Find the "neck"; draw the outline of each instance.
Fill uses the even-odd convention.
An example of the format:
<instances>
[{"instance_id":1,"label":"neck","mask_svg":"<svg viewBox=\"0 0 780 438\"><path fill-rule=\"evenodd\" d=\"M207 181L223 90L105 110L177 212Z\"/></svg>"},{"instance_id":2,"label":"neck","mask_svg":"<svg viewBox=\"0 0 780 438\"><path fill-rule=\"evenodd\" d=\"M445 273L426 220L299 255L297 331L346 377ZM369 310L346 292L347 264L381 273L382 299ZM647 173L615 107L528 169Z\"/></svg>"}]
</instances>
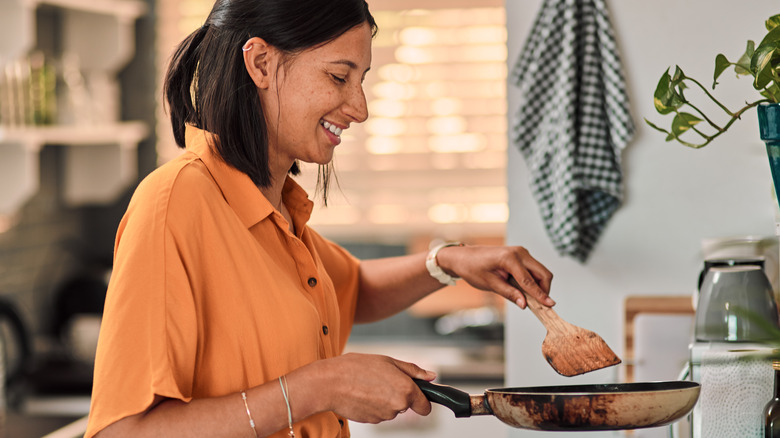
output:
<instances>
[{"instance_id":1,"label":"neck","mask_svg":"<svg viewBox=\"0 0 780 438\"><path fill-rule=\"evenodd\" d=\"M276 209L281 212L282 200L282 194L285 182L292 164L293 163L281 163L279 158L275 154L271 152L273 149L272 145L269 145L269 168L271 172L271 184L266 187L261 187L260 189L263 194Z\"/></svg>"},{"instance_id":2,"label":"neck","mask_svg":"<svg viewBox=\"0 0 780 438\"><path fill-rule=\"evenodd\" d=\"M276 210L282 212L282 189L283 185L277 184L272 184L271 186L260 188L261 192Z\"/></svg>"},{"instance_id":3,"label":"neck","mask_svg":"<svg viewBox=\"0 0 780 438\"><path fill-rule=\"evenodd\" d=\"M288 228L291 233L295 234L295 229L292 218L283 203L282 189L283 187L283 180L281 184L272 184L270 187L260 188L261 192L271 204L284 218L288 223Z\"/></svg>"},{"instance_id":4,"label":"neck","mask_svg":"<svg viewBox=\"0 0 780 438\"><path fill-rule=\"evenodd\" d=\"M269 156L269 168L271 172L271 183L269 186L260 188L261 192L274 207L278 211L283 214L282 199L282 194L285 182L293 162L287 162L280 157L275 151L275 145L271 143L269 146L268 158Z\"/></svg>"}]
</instances>

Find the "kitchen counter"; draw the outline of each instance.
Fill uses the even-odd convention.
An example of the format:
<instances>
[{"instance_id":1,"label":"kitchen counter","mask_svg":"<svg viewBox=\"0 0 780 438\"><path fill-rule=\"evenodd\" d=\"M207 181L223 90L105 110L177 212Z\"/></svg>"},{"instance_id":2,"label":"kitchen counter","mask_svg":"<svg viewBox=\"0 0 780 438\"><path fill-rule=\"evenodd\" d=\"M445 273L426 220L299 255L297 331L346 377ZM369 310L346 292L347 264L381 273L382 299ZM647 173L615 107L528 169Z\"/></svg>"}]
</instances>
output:
<instances>
[{"instance_id":1,"label":"kitchen counter","mask_svg":"<svg viewBox=\"0 0 780 438\"><path fill-rule=\"evenodd\" d=\"M79 419L73 416L52 416L48 415L42 416L34 416L24 415L14 412L9 412L0 424L0 436L8 438L40 438L73 422Z\"/></svg>"}]
</instances>

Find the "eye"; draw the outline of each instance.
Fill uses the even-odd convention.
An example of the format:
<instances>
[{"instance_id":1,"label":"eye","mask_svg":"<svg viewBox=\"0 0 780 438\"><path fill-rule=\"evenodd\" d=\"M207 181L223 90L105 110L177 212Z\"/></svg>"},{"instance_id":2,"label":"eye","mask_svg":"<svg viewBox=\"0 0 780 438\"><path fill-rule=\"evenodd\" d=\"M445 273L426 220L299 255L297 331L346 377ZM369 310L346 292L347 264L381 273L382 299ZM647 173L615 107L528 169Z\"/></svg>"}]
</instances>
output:
<instances>
[{"instance_id":1,"label":"eye","mask_svg":"<svg viewBox=\"0 0 780 438\"><path fill-rule=\"evenodd\" d=\"M346 78L338 76L334 74L331 74L332 79L339 83L346 83Z\"/></svg>"}]
</instances>

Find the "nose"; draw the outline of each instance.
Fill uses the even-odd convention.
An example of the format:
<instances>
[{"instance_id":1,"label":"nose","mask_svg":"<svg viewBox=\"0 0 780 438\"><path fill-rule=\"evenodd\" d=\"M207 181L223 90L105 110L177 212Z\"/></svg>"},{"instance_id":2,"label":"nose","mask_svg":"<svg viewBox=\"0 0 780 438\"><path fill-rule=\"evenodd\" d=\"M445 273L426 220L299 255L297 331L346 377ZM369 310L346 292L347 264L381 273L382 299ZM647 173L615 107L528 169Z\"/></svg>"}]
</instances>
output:
<instances>
[{"instance_id":1,"label":"nose","mask_svg":"<svg viewBox=\"0 0 780 438\"><path fill-rule=\"evenodd\" d=\"M357 123L363 123L368 117L368 112L366 99L362 85L358 83L355 87L351 87L344 106L344 111L347 116Z\"/></svg>"}]
</instances>

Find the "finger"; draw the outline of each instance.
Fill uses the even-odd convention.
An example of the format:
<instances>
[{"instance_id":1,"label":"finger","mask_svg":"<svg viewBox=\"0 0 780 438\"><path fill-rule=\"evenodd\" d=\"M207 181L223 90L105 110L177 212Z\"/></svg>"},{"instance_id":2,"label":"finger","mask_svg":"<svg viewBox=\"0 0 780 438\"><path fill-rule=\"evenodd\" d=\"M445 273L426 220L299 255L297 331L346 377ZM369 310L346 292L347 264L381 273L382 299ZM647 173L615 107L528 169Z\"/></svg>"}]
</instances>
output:
<instances>
[{"instance_id":1,"label":"finger","mask_svg":"<svg viewBox=\"0 0 780 438\"><path fill-rule=\"evenodd\" d=\"M413 400L410 407L415 413L422 416L426 416L430 414L432 410L431 404L429 400L425 397L421 390L420 391L418 387L418 394Z\"/></svg>"},{"instance_id":2,"label":"finger","mask_svg":"<svg viewBox=\"0 0 780 438\"><path fill-rule=\"evenodd\" d=\"M524 295L521 291L520 287L512 277L505 278L501 275L497 275L496 277L488 280L488 287L494 292L512 302L522 309L525 309L527 303Z\"/></svg>"},{"instance_id":3,"label":"finger","mask_svg":"<svg viewBox=\"0 0 780 438\"><path fill-rule=\"evenodd\" d=\"M529 272L536 280L538 285L544 290L546 294L549 294L551 287L551 283L553 275L546 267L531 257L531 263L526 263L526 266Z\"/></svg>"},{"instance_id":4,"label":"finger","mask_svg":"<svg viewBox=\"0 0 780 438\"><path fill-rule=\"evenodd\" d=\"M520 267L525 269L536 281L536 282L546 294L549 294L553 274L541 263L537 260L526 250L524 248L516 255L516 259Z\"/></svg>"},{"instance_id":5,"label":"finger","mask_svg":"<svg viewBox=\"0 0 780 438\"><path fill-rule=\"evenodd\" d=\"M412 409L416 413L423 416L427 416L432 411L431 403L424 394L419 386L415 384L414 387L414 391L412 392L408 407Z\"/></svg>"},{"instance_id":6,"label":"finger","mask_svg":"<svg viewBox=\"0 0 780 438\"><path fill-rule=\"evenodd\" d=\"M527 306L527 302L524 296L521 293L521 296L514 301L514 302L519 308L524 310Z\"/></svg>"},{"instance_id":7,"label":"finger","mask_svg":"<svg viewBox=\"0 0 780 438\"><path fill-rule=\"evenodd\" d=\"M522 293L529 294L539 302L544 305L549 306L554 306L556 303L540 286L532 275L527 271L521 271L520 276L513 274L513 286L519 289ZM527 300L523 297L522 303L527 305ZM518 301L518 305L522 308L524 307Z\"/></svg>"}]
</instances>

